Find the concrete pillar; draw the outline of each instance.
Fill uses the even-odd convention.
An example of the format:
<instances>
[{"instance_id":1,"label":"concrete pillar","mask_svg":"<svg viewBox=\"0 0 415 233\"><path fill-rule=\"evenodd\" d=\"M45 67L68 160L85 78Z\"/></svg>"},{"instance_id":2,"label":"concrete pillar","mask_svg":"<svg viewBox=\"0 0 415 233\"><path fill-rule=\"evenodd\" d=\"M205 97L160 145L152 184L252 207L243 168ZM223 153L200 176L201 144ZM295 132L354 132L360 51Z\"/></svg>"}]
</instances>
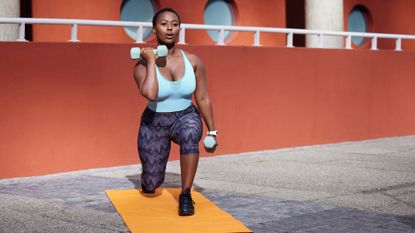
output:
<instances>
[{"instance_id":1,"label":"concrete pillar","mask_svg":"<svg viewBox=\"0 0 415 233\"><path fill-rule=\"evenodd\" d=\"M0 0L0 17L20 17L20 0ZM18 37L18 24L0 24L0 41L15 41Z\"/></svg>"},{"instance_id":2,"label":"concrete pillar","mask_svg":"<svg viewBox=\"0 0 415 233\"><path fill-rule=\"evenodd\" d=\"M306 29L321 30L340 31L344 31L344 23L343 0L306 0L305 3L306 25ZM344 48L344 38L340 37L331 37L324 37L323 44L323 48ZM306 47L319 47L318 36L308 35L306 37Z\"/></svg>"}]
</instances>

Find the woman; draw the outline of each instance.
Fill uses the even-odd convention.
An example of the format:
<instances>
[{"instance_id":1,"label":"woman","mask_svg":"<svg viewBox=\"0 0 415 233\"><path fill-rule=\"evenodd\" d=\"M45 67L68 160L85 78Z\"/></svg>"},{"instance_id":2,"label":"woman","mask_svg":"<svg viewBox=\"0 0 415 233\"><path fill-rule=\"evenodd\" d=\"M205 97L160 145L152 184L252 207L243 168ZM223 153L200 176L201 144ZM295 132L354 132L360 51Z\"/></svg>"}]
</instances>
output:
<instances>
[{"instance_id":1,"label":"woman","mask_svg":"<svg viewBox=\"0 0 415 233\"><path fill-rule=\"evenodd\" d=\"M198 144L202 136L202 129L201 114L208 129L208 134L216 136L216 132L210 98L208 97L206 76L203 63L200 58L175 47L178 37L181 23L179 15L173 10L169 8L165 8L156 13L153 18L153 26L152 31L156 35L159 45L166 45L168 49L168 55L164 57L157 57L154 53L152 48L143 48L140 53L142 59L137 64L134 71L134 76L140 92L148 101L148 105L142 115L138 139L138 148L142 166L141 185L144 193L153 193L164 181L166 165L170 151L171 140L180 145L180 156L182 191L179 197L179 216L194 215L194 204L190 192L198 165L199 155ZM197 107L192 104L192 95L194 97Z\"/></svg>"}]
</instances>

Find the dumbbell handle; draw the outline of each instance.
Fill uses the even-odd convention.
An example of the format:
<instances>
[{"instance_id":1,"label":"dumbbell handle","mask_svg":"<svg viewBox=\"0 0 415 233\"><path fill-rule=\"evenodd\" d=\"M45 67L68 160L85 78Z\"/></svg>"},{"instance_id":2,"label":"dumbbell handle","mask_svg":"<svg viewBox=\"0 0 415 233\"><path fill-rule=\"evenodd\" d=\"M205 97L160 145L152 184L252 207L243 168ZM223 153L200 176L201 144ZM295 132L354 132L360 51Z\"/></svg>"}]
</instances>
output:
<instances>
[{"instance_id":1,"label":"dumbbell handle","mask_svg":"<svg viewBox=\"0 0 415 233\"><path fill-rule=\"evenodd\" d=\"M154 54L158 56L158 57L162 57L167 56L168 50L166 46L165 45L161 45L156 48L158 49L153 49ZM140 59L141 53L141 49L138 47L132 47L130 51L130 58L134 60L136 59Z\"/></svg>"}]
</instances>

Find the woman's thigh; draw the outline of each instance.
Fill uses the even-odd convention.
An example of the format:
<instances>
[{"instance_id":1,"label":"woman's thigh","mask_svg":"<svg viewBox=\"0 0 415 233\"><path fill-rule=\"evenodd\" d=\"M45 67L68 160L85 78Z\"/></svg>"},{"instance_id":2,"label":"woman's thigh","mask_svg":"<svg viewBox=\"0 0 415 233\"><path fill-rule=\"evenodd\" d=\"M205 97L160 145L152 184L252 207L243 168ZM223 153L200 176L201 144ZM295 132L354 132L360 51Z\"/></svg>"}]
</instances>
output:
<instances>
[{"instance_id":1,"label":"woman's thigh","mask_svg":"<svg viewBox=\"0 0 415 233\"><path fill-rule=\"evenodd\" d=\"M202 136L202 124L200 114L196 111L185 114L180 117L174 124L172 128L170 133L172 140L176 143L180 145L180 155L193 154L199 154L198 144Z\"/></svg>"}]
</instances>

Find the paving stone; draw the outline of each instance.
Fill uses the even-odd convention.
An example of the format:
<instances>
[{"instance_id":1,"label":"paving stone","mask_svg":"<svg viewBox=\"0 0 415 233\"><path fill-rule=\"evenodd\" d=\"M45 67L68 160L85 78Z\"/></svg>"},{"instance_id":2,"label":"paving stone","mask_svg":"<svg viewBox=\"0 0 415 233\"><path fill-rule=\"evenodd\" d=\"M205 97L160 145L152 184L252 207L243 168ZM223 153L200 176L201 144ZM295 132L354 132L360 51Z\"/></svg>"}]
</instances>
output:
<instances>
[{"instance_id":1,"label":"paving stone","mask_svg":"<svg viewBox=\"0 0 415 233\"><path fill-rule=\"evenodd\" d=\"M257 233L290 232L355 232L374 233L415 232L415 168L415 137L407 137L304 147L201 159L201 168L195 181L195 188L207 197ZM140 187L139 165L128 166L88 170L43 176L0 180L0 232L129 232L103 191L110 189L128 189ZM169 162L164 187L180 187L180 168L177 161ZM378 177L364 177L374 173ZM337 185L339 180L348 185ZM343 177L336 177L340 170ZM279 172L272 173L273 169Z\"/></svg>"}]
</instances>

